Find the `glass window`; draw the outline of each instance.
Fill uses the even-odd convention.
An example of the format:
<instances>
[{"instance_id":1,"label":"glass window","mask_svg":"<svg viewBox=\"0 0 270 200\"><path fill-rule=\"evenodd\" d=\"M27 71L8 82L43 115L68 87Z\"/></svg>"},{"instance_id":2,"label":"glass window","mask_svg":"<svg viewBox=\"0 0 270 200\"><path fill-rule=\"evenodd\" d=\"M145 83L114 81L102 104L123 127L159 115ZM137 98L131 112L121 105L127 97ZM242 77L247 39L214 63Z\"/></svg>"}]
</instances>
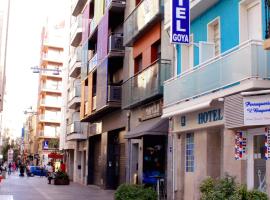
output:
<instances>
[{"instance_id":1,"label":"glass window","mask_svg":"<svg viewBox=\"0 0 270 200\"><path fill-rule=\"evenodd\" d=\"M194 172L194 133L187 133L186 136L186 166L185 164L186 168L186 172Z\"/></svg>"}]
</instances>

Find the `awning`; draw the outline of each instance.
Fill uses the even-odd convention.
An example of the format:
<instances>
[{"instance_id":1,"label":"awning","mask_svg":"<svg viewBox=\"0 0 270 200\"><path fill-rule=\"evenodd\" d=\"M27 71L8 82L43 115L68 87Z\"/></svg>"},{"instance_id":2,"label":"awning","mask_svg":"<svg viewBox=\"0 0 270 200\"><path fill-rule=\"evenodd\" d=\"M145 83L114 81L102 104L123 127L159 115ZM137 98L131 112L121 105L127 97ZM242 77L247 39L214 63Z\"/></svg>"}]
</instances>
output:
<instances>
[{"instance_id":1,"label":"awning","mask_svg":"<svg viewBox=\"0 0 270 200\"><path fill-rule=\"evenodd\" d=\"M134 128L125 135L125 138L128 139L135 138L146 135L167 135L169 126L169 120L167 119L156 118L154 119L145 121L141 123L141 124Z\"/></svg>"}]
</instances>

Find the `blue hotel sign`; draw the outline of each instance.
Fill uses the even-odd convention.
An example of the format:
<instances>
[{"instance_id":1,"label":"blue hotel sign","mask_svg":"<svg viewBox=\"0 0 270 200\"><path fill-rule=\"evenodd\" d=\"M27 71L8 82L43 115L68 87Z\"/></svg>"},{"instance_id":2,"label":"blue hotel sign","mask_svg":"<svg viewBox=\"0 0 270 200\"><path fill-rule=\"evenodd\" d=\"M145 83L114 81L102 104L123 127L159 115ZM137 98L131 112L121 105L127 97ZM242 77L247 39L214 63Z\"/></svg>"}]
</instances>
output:
<instances>
[{"instance_id":1,"label":"blue hotel sign","mask_svg":"<svg viewBox=\"0 0 270 200\"><path fill-rule=\"evenodd\" d=\"M171 29L171 43L180 44L188 44L189 42L190 28L190 0L172 0L172 10Z\"/></svg>"}]
</instances>

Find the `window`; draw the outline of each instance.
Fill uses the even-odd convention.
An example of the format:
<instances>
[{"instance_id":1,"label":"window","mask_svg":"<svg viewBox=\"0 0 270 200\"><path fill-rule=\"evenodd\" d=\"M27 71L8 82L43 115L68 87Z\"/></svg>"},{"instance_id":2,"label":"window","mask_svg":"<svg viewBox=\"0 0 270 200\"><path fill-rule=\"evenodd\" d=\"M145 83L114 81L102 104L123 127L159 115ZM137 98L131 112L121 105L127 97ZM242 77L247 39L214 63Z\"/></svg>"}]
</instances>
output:
<instances>
[{"instance_id":1,"label":"window","mask_svg":"<svg viewBox=\"0 0 270 200\"><path fill-rule=\"evenodd\" d=\"M214 20L208 24L208 42L210 42L214 43L215 56L218 56L220 53L220 22L219 18L218 18Z\"/></svg>"},{"instance_id":2,"label":"window","mask_svg":"<svg viewBox=\"0 0 270 200\"><path fill-rule=\"evenodd\" d=\"M161 45L160 40L156 42L151 46L151 63L152 63L161 58Z\"/></svg>"},{"instance_id":3,"label":"window","mask_svg":"<svg viewBox=\"0 0 270 200\"><path fill-rule=\"evenodd\" d=\"M142 70L142 54L141 54L135 58L134 60L135 64L134 62L135 67L134 65L135 68L134 71L134 74L136 74Z\"/></svg>"},{"instance_id":4,"label":"window","mask_svg":"<svg viewBox=\"0 0 270 200\"><path fill-rule=\"evenodd\" d=\"M194 172L194 133L187 133L186 136L186 172Z\"/></svg>"},{"instance_id":5,"label":"window","mask_svg":"<svg viewBox=\"0 0 270 200\"><path fill-rule=\"evenodd\" d=\"M182 54L182 56L181 61L182 59L181 68L181 73L182 73L188 70L193 68L194 64L194 50L193 39L193 35L190 35L190 44L184 45L181 46Z\"/></svg>"},{"instance_id":6,"label":"window","mask_svg":"<svg viewBox=\"0 0 270 200\"><path fill-rule=\"evenodd\" d=\"M253 39L257 40L261 40L262 38L262 23L261 15L262 17L261 8L261 1L259 0L243 0L239 2L239 29L240 43L244 42L244 41Z\"/></svg>"}]
</instances>

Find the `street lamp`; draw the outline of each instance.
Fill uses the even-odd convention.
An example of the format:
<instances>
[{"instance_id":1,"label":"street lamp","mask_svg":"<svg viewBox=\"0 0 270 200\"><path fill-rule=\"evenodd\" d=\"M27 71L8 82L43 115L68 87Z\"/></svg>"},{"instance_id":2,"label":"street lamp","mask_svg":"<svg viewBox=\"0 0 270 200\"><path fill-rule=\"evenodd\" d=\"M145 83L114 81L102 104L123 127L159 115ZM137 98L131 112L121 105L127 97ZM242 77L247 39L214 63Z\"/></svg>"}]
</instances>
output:
<instances>
[{"instance_id":1,"label":"street lamp","mask_svg":"<svg viewBox=\"0 0 270 200\"><path fill-rule=\"evenodd\" d=\"M59 68L51 69L43 68L37 67L39 66L35 66L30 68L33 70L33 73L39 73L45 71L52 71L53 73L53 75L59 75L61 71Z\"/></svg>"}]
</instances>

